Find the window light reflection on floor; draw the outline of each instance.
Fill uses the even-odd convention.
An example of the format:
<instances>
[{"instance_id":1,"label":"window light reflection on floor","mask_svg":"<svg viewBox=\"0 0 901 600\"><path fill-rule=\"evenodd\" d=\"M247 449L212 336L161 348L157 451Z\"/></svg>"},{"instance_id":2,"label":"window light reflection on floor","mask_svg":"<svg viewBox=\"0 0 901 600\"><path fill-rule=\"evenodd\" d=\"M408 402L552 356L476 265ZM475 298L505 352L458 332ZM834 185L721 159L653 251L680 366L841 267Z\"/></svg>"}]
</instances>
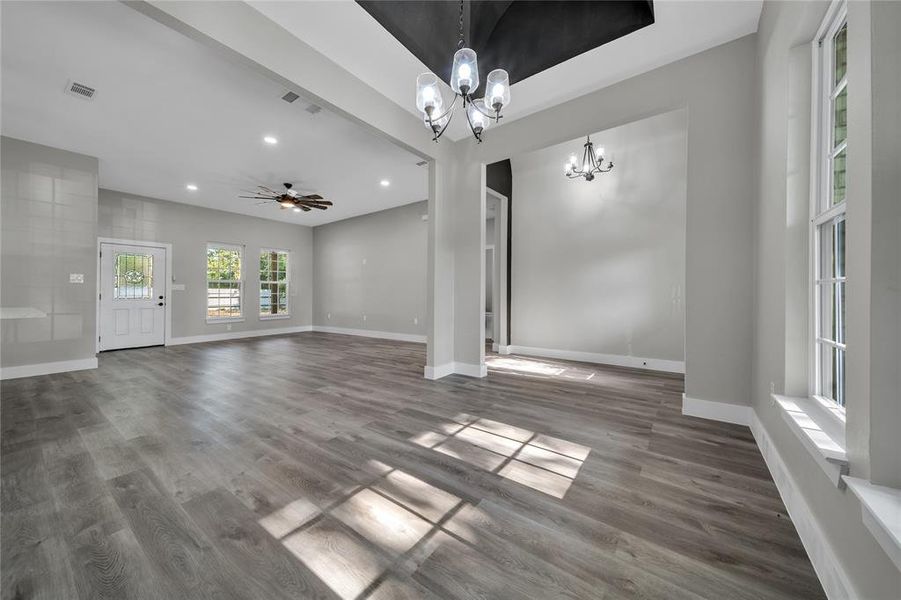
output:
<instances>
[{"instance_id":1,"label":"window light reflection on floor","mask_svg":"<svg viewBox=\"0 0 901 600\"><path fill-rule=\"evenodd\" d=\"M467 415L459 415L442 427L446 434L429 431L422 432L410 438L413 443L453 457L558 498L563 498L574 480L590 451L588 447L484 418L475 419Z\"/></svg>"},{"instance_id":2,"label":"window light reflection on floor","mask_svg":"<svg viewBox=\"0 0 901 600\"><path fill-rule=\"evenodd\" d=\"M262 518L257 522L271 535L278 540L309 570L343 600L369 598L387 598L413 584L388 576L381 579L388 570L404 561L422 561L443 542L448 539L448 532L441 527L464 506L459 498L405 472L374 461L367 461L364 470L383 474L368 485L357 486L325 509L320 509L306 499L298 499Z\"/></svg>"}]
</instances>

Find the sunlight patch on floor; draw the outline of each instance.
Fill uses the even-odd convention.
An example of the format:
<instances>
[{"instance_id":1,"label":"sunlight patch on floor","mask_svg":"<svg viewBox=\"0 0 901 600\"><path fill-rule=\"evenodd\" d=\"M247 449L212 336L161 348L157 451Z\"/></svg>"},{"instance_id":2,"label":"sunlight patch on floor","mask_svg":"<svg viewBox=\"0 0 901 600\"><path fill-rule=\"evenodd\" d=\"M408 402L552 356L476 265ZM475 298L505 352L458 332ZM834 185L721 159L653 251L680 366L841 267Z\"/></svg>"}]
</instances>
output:
<instances>
[{"instance_id":1,"label":"sunlight patch on floor","mask_svg":"<svg viewBox=\"0 0 901 600\"><path fill-rule=\"evenodd\" d=\"M478 418L461 422L441 423L441 431L454 431L447 435L431 431L421 432L409 438L411 442L463 461L549 495L562 499L575 479L591 449L585 446L490 419Z\"/></svg>"}]
</instances>

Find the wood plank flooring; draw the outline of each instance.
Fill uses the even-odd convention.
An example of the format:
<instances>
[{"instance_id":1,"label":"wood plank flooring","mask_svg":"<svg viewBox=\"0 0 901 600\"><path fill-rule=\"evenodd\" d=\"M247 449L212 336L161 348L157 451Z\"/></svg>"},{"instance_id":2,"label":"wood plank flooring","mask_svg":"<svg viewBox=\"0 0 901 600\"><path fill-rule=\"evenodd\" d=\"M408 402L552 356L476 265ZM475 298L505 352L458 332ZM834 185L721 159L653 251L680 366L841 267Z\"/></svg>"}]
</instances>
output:
<instances>
[{"instance_id":1,"label":"wood plank flooring","mask_svg":"<svg viewBox=\"0 0 901 600\"><path fill-rule=\"evenodd\" d=\"M748 429L681 416L682 376L532 358L488 356L490 375L482 380L453 376L436 382L422 379L425 346L320 333L104 353L97 370L5 381L0 392L2 507L0 590L3 599L270 599L555 598L594 599L789 599L825 597Z\"/></svg>"}]
</instances>

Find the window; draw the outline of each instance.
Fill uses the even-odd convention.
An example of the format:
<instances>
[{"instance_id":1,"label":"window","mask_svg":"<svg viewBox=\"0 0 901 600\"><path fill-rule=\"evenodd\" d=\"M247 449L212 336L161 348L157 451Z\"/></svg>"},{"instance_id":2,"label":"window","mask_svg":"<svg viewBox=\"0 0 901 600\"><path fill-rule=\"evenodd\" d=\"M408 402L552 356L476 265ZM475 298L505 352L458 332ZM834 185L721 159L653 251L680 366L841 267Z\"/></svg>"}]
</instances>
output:
<instances>
[{"instance_id":1,"label":"window","mask_svg":"<svg viewBox=\"0 0 901 600\"><path fill-rule=\"evenodd\" d=\"M845 369L847 348L845 342L845 296L846 280L845 259L846 203L847 111L847 11L843 2L828 13L817 40L815 68L815 95L813 141L814 167L816 176L811 205L811 238L812 338L811 367L813 396L845 407Z\"/></svg>"},{"instance_id":2,"label":"window","mask_svg":"<svg viewBox=\"0 0 901 600\"><path fill-rule=\"evenodd\" d=\"M288 251L263 249L260 255L259 273L260 277L260 318L276 318L289 316L288 296L289 282L289 255Z\"/></svg>"},{"instance_id":3,"label":"window","mask_svg":"<svg viewBox=\"0 0 901 600\"><path fill-rule=\"evenodd\" d=\"M217 244L207 244L207 321L238 320L243 317L243 250L241 246Z\"/></svg>"},{"instance_id":4,"label":"window","mask_svg":"<svg viewBox=\"0 0 901 600\"><path fill-rule=\"evenodd\" d=\"M115 254L114 291L113 298L117 300L122 299L151 299L153 284L152 278L153 264L153 256L149 254L140 254L123 252Z\"/></svg>"}]
</instances>

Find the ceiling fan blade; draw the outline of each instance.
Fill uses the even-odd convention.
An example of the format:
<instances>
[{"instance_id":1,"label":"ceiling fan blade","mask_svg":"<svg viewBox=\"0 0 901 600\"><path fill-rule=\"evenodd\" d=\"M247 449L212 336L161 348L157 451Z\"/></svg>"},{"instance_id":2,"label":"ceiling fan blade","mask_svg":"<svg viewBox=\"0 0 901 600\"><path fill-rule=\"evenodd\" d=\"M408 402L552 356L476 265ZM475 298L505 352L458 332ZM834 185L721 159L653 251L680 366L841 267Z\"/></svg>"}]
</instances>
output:
<instances>
[{"instance_id":1,"label":"ceiling fan blade","mask_svg":"<svg viewBox=\"0 0 901 600\"><path fill-rule=\"evenodd\" d=\"M325 206L316 204L311 204L309 205L305 205L313 208L319 209L321 210L325 210L329 207Z\"/></svg>"},{"instance_id":2,"label":"ceiling fan blade","mask_svg":"<svg viewBox=\"0 0 901 600\"><path fill-rule=\"evenodd\" d=\"M253 196L238 196L238 198L261 199L271 199L271 197L265 196L255 195Z\"/></svg>"},{"instance_id":3,"label":"ceiling fan blade","mask_svg":"<svg viewBox=\"0 0 901 600\"><path fill-rule=\"evenodd\" d=\"M309 200L320 200L324 198L320 195L316 194L312 194L310 195L304 195L299 197L299 198Z\"/></svg>"},{"instance_id":4,"label":"ceiling fan blade","mask_svg":"<svg viewBox=\"0 0 901 600\"><path fill-rule=\"evenodd\" d=\"M299 206L303 211L308 212L311 210L308 206L303 205L299 205Z\"/></svg>"},{"instance_id":5,"label":"ceiling fan blade","mask_svg":"<svg viewBox=\"0 0 901 600\"><path fill-rule=\"evenodd\" d=\"M273 190L265 186L259 185L258 188L259 188L270 194L278 196L280 193Z\"/></svg>"}]
</instances>

